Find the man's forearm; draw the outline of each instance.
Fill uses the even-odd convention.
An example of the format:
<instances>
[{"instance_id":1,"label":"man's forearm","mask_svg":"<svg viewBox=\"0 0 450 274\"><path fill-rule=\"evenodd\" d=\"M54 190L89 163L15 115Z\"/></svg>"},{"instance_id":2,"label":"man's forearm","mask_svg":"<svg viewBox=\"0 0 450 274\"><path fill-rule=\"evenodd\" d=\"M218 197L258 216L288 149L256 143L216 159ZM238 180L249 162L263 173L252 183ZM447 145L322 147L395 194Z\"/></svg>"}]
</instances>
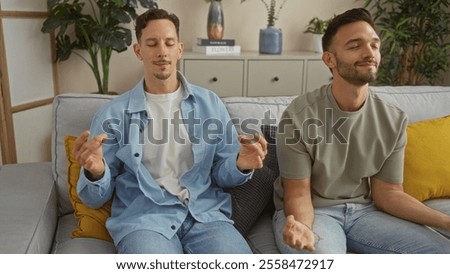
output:
<instances>
[{"instance_id":1,"label":"man's forearm","mask_svg":"<svg viewBox=\"0 0 450 274\"><path fill-rule=\"evenodd\" d=\"M284 207L285 214L286 216L293 215L295 220L302 223L312 229L312 225L314 220L314 210L312 204L310 200L299 197L300 198L295 198L287 200L285 200Z\"/></svg>"},{"instance_id":2,"label":"man's forearm","mask_svg":"<svg viewBox=\"0 0 450 274\"><path fill-rule=\"evenodd\" d=\"M408 194L404 192L400 191L393 191L386 196L382 206L380 206L380 209L388 213L397 217L417 223L444 229L450 231L450 216L429 207L414 198Z\"/></svg>"}]
</instances>

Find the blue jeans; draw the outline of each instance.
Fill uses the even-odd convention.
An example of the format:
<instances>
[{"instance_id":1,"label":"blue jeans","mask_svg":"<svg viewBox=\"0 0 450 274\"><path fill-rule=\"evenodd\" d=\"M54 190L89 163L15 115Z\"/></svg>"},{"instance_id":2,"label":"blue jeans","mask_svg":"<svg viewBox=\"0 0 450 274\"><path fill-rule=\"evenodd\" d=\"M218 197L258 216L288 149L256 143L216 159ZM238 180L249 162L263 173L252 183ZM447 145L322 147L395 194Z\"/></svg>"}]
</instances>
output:
<instances>
[{"instance_id":1,"label":"blue jeans","mask_svg":"<svg viewBox=\"0 0 450 274\"><path fill-rule=\"evenodd\" d=\"M321 254L341 254L349 252L354 253L383 254L398 253L415 254L439 253L450 254L450 239L440 234L436 231L426 226L421 225L398 218L378 210L373 204L344 204L321 208L315 208L314 213L313 231L320 237L320 241L316 244L314 253ZM273 223L276 242L279 250L283 253L296 253L303 254L311 252L304 250L297 250L290 247L284 243L282 235L285 222L285 214L283 210L274 213Z\"/></svg>"},{"instance_id":2,"label":"blue jeans","mask_svg":"<svg viewBox=\"0 0 450 274\"><path fill-rule=\"evenodd\" d=\"M170 240L156 232L148 230L140 230L132 232L123 238L116 247L118 252L122 254L181 254L185 253L190 254L244 254L252 252L246 241L231 223L221 221L206 223L199 223L189 214L175 235Z\"/></svg>"}]
</instances>

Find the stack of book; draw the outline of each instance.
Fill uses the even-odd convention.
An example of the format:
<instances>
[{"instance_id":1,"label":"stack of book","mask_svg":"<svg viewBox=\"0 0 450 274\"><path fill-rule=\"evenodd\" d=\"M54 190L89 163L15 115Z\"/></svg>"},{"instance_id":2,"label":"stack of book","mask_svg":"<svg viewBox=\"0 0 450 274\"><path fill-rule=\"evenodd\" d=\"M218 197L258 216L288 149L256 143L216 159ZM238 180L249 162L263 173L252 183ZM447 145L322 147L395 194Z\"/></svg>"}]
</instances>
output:
<instances>
[{"instance_id":1,"label":"stack of book","mask_svg":"<svg viewBox=\"0 0 450 274\"><path fill-rule=\"evenodd\" d=\"M202 53L208 55L239 55L241 51L241 47L235 44L235 39L230 39L212 40L205 38L197 38L197 44L193 46L192 50L193 52Z\"/></svg>"}]
</instances>

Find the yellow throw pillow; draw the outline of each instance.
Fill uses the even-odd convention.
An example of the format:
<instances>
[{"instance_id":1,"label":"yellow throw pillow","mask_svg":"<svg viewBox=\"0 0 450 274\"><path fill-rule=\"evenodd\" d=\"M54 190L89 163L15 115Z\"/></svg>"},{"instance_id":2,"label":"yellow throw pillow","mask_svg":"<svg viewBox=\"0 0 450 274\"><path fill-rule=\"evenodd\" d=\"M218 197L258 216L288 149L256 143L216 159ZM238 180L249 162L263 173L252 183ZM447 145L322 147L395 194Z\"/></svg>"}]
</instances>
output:
<instances>
[{"instance_id":1,"label":"yellow throw pillow","mask_svg":"<svg viewBox=\"0 0 450 274\"><path fill-rule=\"evenodd\" d=\"M405 153L404 186L404 191L421 201L436 198L450 197L450 116L446 117L428 120L408 125L407 132L407 143Z\"/></svg>"},{"instance_id":2,"label":"yellow throw pillow","mask_svg":"<svg viewBox=\"0 0 450 274\"><path fill-rule=\"evenodd\" d=\"M73 153L76 137L74 136L65 136L64 140L68 169L68 184L70 200L74 208L74 214L78 221L78 226L72 233L72 238L81 237L95 238L113 242L105 226L106 219L110 216L111 204L111 200L98 209L94 209L90 208L81 201L77 194L77 184L80 172L80 165L75 159Z\"/></svg>"}]
</instances>

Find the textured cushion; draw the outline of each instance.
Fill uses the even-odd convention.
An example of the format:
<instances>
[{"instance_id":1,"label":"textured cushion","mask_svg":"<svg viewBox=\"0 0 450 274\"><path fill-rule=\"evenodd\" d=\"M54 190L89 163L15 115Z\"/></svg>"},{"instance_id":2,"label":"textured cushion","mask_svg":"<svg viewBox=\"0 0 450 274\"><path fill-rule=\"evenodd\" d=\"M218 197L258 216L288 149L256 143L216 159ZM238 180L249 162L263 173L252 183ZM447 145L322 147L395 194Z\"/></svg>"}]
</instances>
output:
<instances>
[{"instance_id":1,"label":"textured cushion","mask_svg":"<svg viewBox=\"0 0 450 274\"><path fill-rule=\"evenodd\" d=\"M421 201L435 198L450 197L450 138L450 116L429 120L411 124L407 127L407 137L408 141L406 146L405 157L404 184L404 191Z\"/></svg>"},{"instance_id":2,"label":"textured cushion","mask_svg":"<svg viewBox=\"0 0 450 274\"><path fill-rule=\"evenodd\" d=\"M77 194L76 188L80 170L80 166L77 161L76 161L72 152L73 150L76 137L74 136L67 136L64 138L67 158L68 188L71 202L74 208L74 212L75 216L78 220L78 226L72 233L72 237L83 237L100 239L108 241L112 241L112 240L105 226L106 219L110 216L111 200L98 209L94 209L90 208L81 201Z\"/></svg>"},{"instance_id":3,"label":"textured cushion","mask_svg":"<svg viewBox=\"0 0 450 274\"><path fill-rule=\"evenodd\" d=\"M277 173L279 170L278 161L276 151L276 140L277 126L269 125L262 125L261 127L261 131L263 134L268 144L268 152L266 162L267 166L272 170L276 171Z\"/></svg>"},{"instance_id":4,"label":"textured cushion","mask_svg":"<svg viewBox=\"0 0 450 274\"><path fill-rule=\"evenodd\" d=\"M235 223L235 226L242 235L246 236L258 218L272 200L273 194L273 183L279 175L278 166L276 155L276 148L273 136L276 131L276 127L270 126L262 126L261 131L268 142L268 153L265 159L263 168L255 170L251 180L240 186L228 190L232 197L232 208L233 212L232 217Z\"/></svg>"}]
</instances>

